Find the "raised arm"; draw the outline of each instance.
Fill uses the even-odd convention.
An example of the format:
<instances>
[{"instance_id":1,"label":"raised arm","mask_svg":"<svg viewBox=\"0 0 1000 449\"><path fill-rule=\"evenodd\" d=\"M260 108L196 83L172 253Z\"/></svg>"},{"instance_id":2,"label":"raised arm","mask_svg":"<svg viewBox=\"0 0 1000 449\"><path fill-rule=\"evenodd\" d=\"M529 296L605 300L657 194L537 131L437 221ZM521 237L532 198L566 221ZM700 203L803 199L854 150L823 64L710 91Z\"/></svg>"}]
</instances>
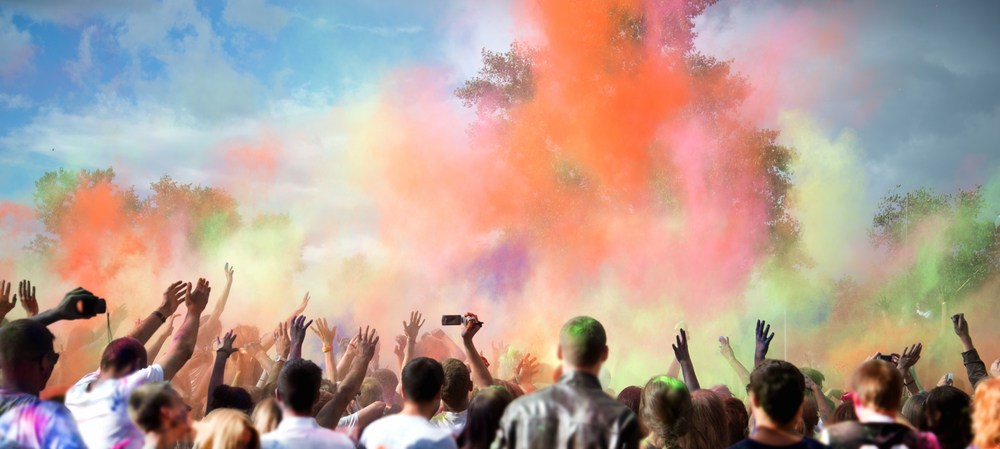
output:
<instances>
[{"instance_id":1,"label":"raised arm","mask_svg":"<svg viewBox=\"0 0 1000 449\"><path fill-rule=\"evenodd\" d=\"M471 375L474 385L482 390L494 384L493 378L489 372L487 367L475 346L474 341L474 337L482 327L483 323L479 320L477 315L470 312L465 315L466 319L462 332L463 348L466 358L471 368Z\"/></svg>"},{"instance_id":2,"label":"raised arm","mask_svg":"<svg viewBox=\"0 0 1000 449\"><path fill-rule=\"evenodd\" d=\"M47 326L59 321L70 320L88 319L97 315L96 308L86 306L89 304L102 303L106 306L103 299L97 297L90 292L78 286L77 288L67 293L59 305L55 308L47 310L29 318L37 322Z\"/></svg>"},{"instance_id":3,"label":"raised arm","mask_svg":"<svg viewBox=\"0 0 1000 449\"><path fill-rule=\"evenodd\" d=\"M959 338L963 345L963 350L962 357L970 383L974 389L979 382L989 377L985 364L980 357L972 341L967 320L962 312L951 317L955 333Z\"/></svg>"},{"instance_id":4,"label":"raised arm","mask_svg":"<svg viewBox=\"0 0 1000 449\"><path fill-rule=\"evenodd\" d=\"M208 281L202 278L198 280L197 285L192 292L190 283L186 284L185 292L191 292L185 294L187 309L185 319L173 338L173 345L163 357L162 365L165 380L169 381L184 365L191 357L194 351L196 343L201 314L206 308L211 289Z\"/></svg>"},{"instance_id":5,"label":"raised arm","mask_svg":"<svg viewBox=\"0 0 1000 449\"><path fill-rule=\"evenodd\" d=\"M529 353L524 355L518 363L515 369L514 378L514 383L521 387L526 394L536 391L533 381L534 376L539 372L539 365L536 358Z\"/></svg>"},{"instance_id":6,"label":"raised arm","mask_svg":"<svg viewBox=\"0 0 1000 449\"><path fill-rule=\"evenodd\" d=\"M6 282L7 281L0 280L0 321L3 321L6 315L15 308L17 300L17 295L14 295L13 299L11 300L10 292L11 284Z\"/></svg>"},{"instance_id":7,"label":"raised arm","mask_svg":"<svg viewBox=\"0 0 1000 449\"><path fill-rule=\"evenodd\" d=\"M420 328L422 327L426 320L422 318L422 314L418 311L411 311L409 323L404 320L403 325L404 334L407 339L404 355L401 366L405 367L414 357L415 347ZM397 393L402 395L402 381L397 386Z\"/></svg>"},{"instance_id":8,"label":"raised arm","mask_svg":"<svg viewBox=\"0 0 1000 449\"><path fill-rule=\"evenodd\" d=\"M902 355L898 358L897 368L903 376L904 382L904 389L912 395L920 392L922 388L917 382L915 377L910 369L919 361L922 349L922 344L918 343L908 348L904 348Z\"/></svg>"},{"instance_id":9,"label":"raised arm","mask_svg":"<svg viewBox=\"0 0 1000 449\"><path fill-rule=\"evenodd\" d=\"M318 318L312 328L313 332L318 336L322 344L322 350L324 354L324 373L328 380L335 383L338 381L337 370L335 362L335 353L334 348L335 346L337 326L330 327L325 318Z\"/></svg>"},{"instance_id":10,"label":"raised arm","mask_svg":"<svg viewBox=\"0 0 1000 449\"><path fill-rule=\"evenodd\" d=\"M22 307L25 311L26 317L31 318L39 314L39 308L36 297L36 289L32 286L30 281L26 280L22 280L19 284L19 291ZM18 299L18 295L15 295L14 300Z\"/></svg>"},{"instance_id":11,"label":"raised arm","mask_svg":"<svg viewBox=\"0 0 1000 449\"><path fill-rule=\"evenodd\" d=\"M677 360L681 367L685 383L689 391L694 391L700 389L700 386L696 376L692 361L690 357L686 332L684 329L680 329L679 335L676 338L676 343L672 346Z\"/></svg>"},{"instance_id":12,"label":"raised arm","mask_svg":"<svg viewBox=\"0 0 1000 449\"><path fill-rule=\"evenodd\" d=\"M720 347L720 352L737 375L742 386L749 385L749 381L750 373L735 356L728 337L723 336L719 337Z\"/></svg>"},{"instance_id":13,"label":"raised arm","mask_svg":"<svg viewBox=\"0 0 1000 449\"><path fill-rule=\"evenodd\" d=\"M803 373L806 389L809 390L817 404L819 417L825 423L830 423L833 412L822 391L809 376Z\"/></svg>"},{"instance_id":14,"label":"raised arm","mask_svg":"<svg viewBox=\"0 0 1000 449\"><path fill-rule=\"evenodd\" d=\"M157 338L152 345L147 348L147 360L155 360L167 339L173 332L175 319L181 315L177 314L173 314L168 318L167 327Z\"/></svg>"},{"instance_id":15,"label":"raised arm","mask_svg":"<svg viewBox=\"0 0 1000 449\"><path fill-rule=\"evenodd\" d=\"M374 329L367 328L362 332L359 328L358 354L346 376L339 386L334 396L317 414L316 419L319 425L331 429L336 428L339 419L344 413L350 403L360 392L362 383L366 375L369 364L374 356L376 346L378 345L379 339Z\"/></svg>"},{"instance_id":16,"label":"raised arm","mask_svg":"<svg viewBox=\"0 0 1000 449\"><path fill-rule=\"evenodd\" d=\"M347 374L357 354L359 336L354 336L344 344L344 352L336 367L338 378L344 378Z\"/></svg>"},{"instance_id":17,"label":"raised arm","mask_svg":"<svg viewBox=\"0 0 1000 449\"><path fill-rule=\"evenodd\" d=\"M144 319L130 332L128 336L136 339L145 345L152 336L162 324L166 323L168 317L172 316L179 306L184 300L189 291L190 284L186 284L181 281L176 281L167 288L163 295L161 305Z\"/></svg>"},{"instance_id":18,"label":"raised arm","mask_svg":"<svg viewBox=\"0 0 1000 449\"><path fill-rule=\"evenodd\" d=\"M765 359L769 349L769 346L775 335L773 332L770 332L770 325L767 325L764 320L757 320L755 335L755 345L754 366L755 368L761 364Z\"/></svg>"},{"instance_id":19,"label":"raised arm","mask_svg":"<svg viewBox=\"0 0 1000 449\"><path fill-rule=\"evenodd\" d=\"M233 347L233 343L236 337L233 333L233 330L229 330L222 339L216 338L216 355L212 372L207 390L206 415L215 408L214 399L214 390L223 383L226 362L230 355L237 351Z\"/></svg>"},{"instance_id":20,"label":"raised arm","mask_svg":"<svg viewBox=\"0 0 1000 449\"><path fill-rule=\"evenodd\" d=\"M306 322L306 316L297 316L292 319L289 325L289 337L291 341L291 348L288 357L288 361L299 359L301 359L302 346L304 342L305 337L308 328L312 325L313 321L311 320Z\"/></svg>"},{"instance_id":21,"label":"raised arm","mask_svg":"<svg viewBox=\"0 0 1000 449\"><path fill-rule=\"evenodd\" d=\"M296 309L283 321L288 322L294 317L302 314L307 306L311 298L309 292L306 292L302 301ZM266 334L261 340L262 350L268 351L275 342L272 334Z\"/></svg>"}]
</instances>

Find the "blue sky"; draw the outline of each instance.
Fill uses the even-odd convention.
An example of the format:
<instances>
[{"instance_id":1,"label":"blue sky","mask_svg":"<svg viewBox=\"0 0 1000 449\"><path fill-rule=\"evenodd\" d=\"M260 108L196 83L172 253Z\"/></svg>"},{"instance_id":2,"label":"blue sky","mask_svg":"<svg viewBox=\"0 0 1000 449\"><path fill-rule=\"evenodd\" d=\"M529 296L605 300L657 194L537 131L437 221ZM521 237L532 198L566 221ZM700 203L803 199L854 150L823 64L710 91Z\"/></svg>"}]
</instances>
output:
<instances>
[{"instance_id":1,"label":"blue sky","mask_svg":"<svg viewBox=\"0 0 1000 449\"><path fill-rule=\"evenodd\" d=\"M262 124L275 135L310 134L301 151L292 149L271 197L277 204L310 187L295 180L296 165L306 166L309 156L342 143L335 125L328 129L316 119L338 105L366 98L393 67L435 66L445 85L454 86L477 71L480 48L504 49L517 33L510 2L404 1L143 0L96 0L85 2L10 0L0 3L0 198L24 201L38 175L58 167L116 167L122 177L140 187L166 173L185 181L210 182L222 163L216 151L220 145L260 137ZM824 55L803 51L772 74L780 89L782 84L802 89L797 80L810 80L809 102L789 93L789 108L801 109L818 120L831 136L848 128L858 136L869 186L865 202L870 211L878 197L897 184L907 189L924 185L950 191L988 181L1000 168L1000 82L1000 26L1000 2L943 3L928 1L747 3L723 0L698 19L698 48L752 71L748 60L758 49L752 37L771 24L807 14L814 23L842 26L846 59L831 65Z\"/></svg>"}]
</instances>

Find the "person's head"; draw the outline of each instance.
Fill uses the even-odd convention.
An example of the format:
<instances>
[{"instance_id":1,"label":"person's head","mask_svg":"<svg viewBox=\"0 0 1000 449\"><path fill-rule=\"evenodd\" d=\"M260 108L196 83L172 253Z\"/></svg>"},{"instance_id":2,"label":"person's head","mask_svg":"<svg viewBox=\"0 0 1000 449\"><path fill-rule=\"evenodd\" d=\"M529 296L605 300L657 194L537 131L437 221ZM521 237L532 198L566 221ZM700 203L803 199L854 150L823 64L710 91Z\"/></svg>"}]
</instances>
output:
<instances>
[{"instance_id":1,"label":"person's head","mask_svg":"<svg viewBox=\"0 0 1000 449\"><path fill-rule=\"evenodd\" d=\"M729 388L729 387L723 384L719 384L714 386L709 389L724 401L729 398L735 397L734 396Z\"/></svg>"},{"instance_id":2,"label":"person's head","mask_svg":"<svg viewBox=\"0 0 1000 449\"><path fill-rule=\"evenodd\" d=\"M197 435L194 444L194 449L260 449L260 436L258 431L245 413L231 409L216 409L211 412L199 423Z\"/></svg>"},{"instance_id":3,"label":"person's head","mask_svg":"<svg viewBox=\"0 0 1000 449\"><path fill-rule=\"evenodd\" d=\"M608 356L607 338L604 327L596 319L586 316L578 316L567 321L563 326L560 332L560 340L558 353L559 359L563 361L564 368L589 372L596 376L600 371L601 366Z\"/></svg>"},{"instance_id":4,"label":"person's head","mask_svg":"<svg viewBox=\"0 0 1000 449\"><path fill-rule=\"evenodd\" d=\"M448 358L441 363L444 374L444 383L441 398L443 403L453 412L460 412L465 410L468 406L470 393L473 388L470 371L463 361L453 358Z\"/></svg>"},{"instance_id":5,"label":"person's head","mask_svg":"<svg viewBox=\"0 0 1000 449\"><path fill-rule=\"evenodd\" d=\"M102 355L100 362L100 368L102 375L114 378L121 378L127 376L148 366L148 359L147 352L143 344L139 341L130 337L123 337L111 341L106 347Z\"/></svg>"},{"instance_id":6,"label":"person's head","mask_svg":"<svg viewBox=\"0 0 1000 449\"><path fill-rule=\"evenodd\" d=\"M382 400L388 403L391 402L390 399L396 396L396 390L399 383L397 375L391 370L382 368L375 370L372 374L373 378L377 379L382 388Z\"/></svg>"},{"instance_id":7,"label":"person's head","mask_svg":"<svg viewBox=\"0 0 1000 449\"><path fill-rule=\"evenodd\" d=\"M940 386L928 391L923 414L925 429L931 431L937 436L941 449L963 449L971 443L972 439L971 408L971 400L966 393L952 386Z\"/></svg>"},{"instance_id":8,"label":"person's head","mask_svg":"<svg viewBox=\"0 0 1000 449\"><path fill-rule=\"evenodd\" d=\"M257 404L251 416L254 426L261 435L268 433L276 429L282 419L282 411L277 401L273 398L266 398Z\"/></svg>"},{"instance_id":9,"label":"person's head","mask_svg":"<svg viewBox=\"0 0 1000 449\"><path fill-rule=\"evenodd\" d=\"M902 376L894 365L879 359L874 359L861 364L853 373L851 385L855 395L855 407L861 407L885 415L894 416L901 405L903 385Z\"/></svg>"},{"instance_id":10,"label":"person's head","mask_svg":"<svg viewBox=\"0 0 1000 449\"><path fill-rule=\"evenodd\" d=\"M3 383L5 388L31 394L36 396L43 390L51 375L59 356L54 350L53 345L54 336L45 326L32 320L23 319L10 322L0 327L0 379Z\"/></svg>"},{"instance_id":11,"label":"person's head","mask_svg":"<svg viewBox=\"0 0 1000 449\"><path fill-rule=\"evenodd\" d=\"M424 357L412 359L402 370L402 382L404 401L416 406L425 415L429 416L435 412L439 404L444 382L444 371L440 363L432 359Z\"/></svg>"},{"instance_id":12,"label":"person's head","mask_svg":"<svg viewBox=\"0 0 1000 449\"><path fill-rule=\"evenodd\" d=\"M819 414L818 405L814 397L806 395L803 400L801 418L796 428L802 435L812 437L815 433L816 426L818 425L819 419Z\"/></svg>"},{"instance_id":13,"label":"person's head","mask_svg":"<svg viewBox=\"0 0 1000 449\"><path fill-rule=\"evenodd\" d=\"M664 443L675 443L680 438L688 434L691 428L694 413L691 395L685 385L677 379L667 376L657 376L650 379L642 389L638 416L645 427L660 441Z\"/></svg>"},{"instance_id":14,"label":"person's head","mask_svg":"<svg viewBox=\"0 0 1000 449\"><path fill-rule=\"evenodd\" d=\"M924 408L928 393L925 391L921 391L908 398L902 408L901 413L902 417L906 419L912 426L922 429L926 427L923 417Z\"/></svg>"},{"instance_id":15,"label":"person's head","mask_svg":"<svg viewBox=\"0 0 1000 449\"><path fill-rule=\"evenodd\" d=\"M312 362L304 359L296 359L286 362L278 376L277 389L277 397L285 413L301 416L310 416L312 408L319 396L319 391L322 378L322 373L320 368Z\"/></svg>"},{"instance_id":16,"label":"person's head","mask_svg":"<svg viewBox=\"0 0 1000 449\"><path fill-rule=\"evenodd\" d=\"M636 416L640 416L639 413L640 409L639 407L642 395L642 389L637 386L628 386L621 391L617 396L617 401L632 410Z\"/></svg>"},{"instance_id":17,"label":"person's head","mask_svg":"<svg viewBox=\"0 0 1000 449\"><path fill-rule=\"evenodd\" d=\"M518 385L512 382L506 380L498 379L494 379L495 386L505 389L511 397L515 400L524 395L525 393L523 389Z\"/></svg>"},{"instance_id":18,"label":"person's head","mask_svg":"<svg viewBox=\"0 0 1000 449\"><path fill-rule=\"evenodd\" d=\"M825 376L819 371L813 368L806 367L800 369L803 374L811 379L817 387L819 387L822 391L825 380Z\"/></svg>"},{"instance_id":19,"label":"person's head","mask_svg":"<svg viewBox=\"0 0 1000 449\"><path fill-rule=\"evenodd\" d=\"M459 447L467 449L486 449L490 448L499 427L500 421L507 407L513 399L506 389L495 386L478 391L469 404L465 426L457 441Z\"/></svg>"},{"instance_id":20,"label":"person's head","mask_svg":"<svg viewBox=\"0 0 1000 449\"><path fill-rule=\"evenodd\" d=\"M727 445L731 446L747 438L749 430L749 414L743 402L733 396L723 401L727 418L728 440Z\"/></svg>"},{"instance_id":21,"label":"person's head","mask_svg":"<svg viewBox=\"0 0 1000 449\"><path fill-rule=\"evenodd\" d=\"M190 426L189 407L185 404L180 396L168 383L160 382L143 385L133 391L128 400L128 413L131 419L144 434L155 434L168 441L175 441L189 432Z\"/></svg>"},{"instance_id":22,"label":"person's head","mask_svg":"<svg viewBox=\"0 0 1000 449\"><path fill-rule=\"evenodd\" d=\"M250 393L244 388L225 385L219 385L212 391L213 402L214 408L220 408L235 409L247 414L252 412L254 404Z\"/></svg>"},{"instance_id":23,"label":"person's head","mask_svg":"<svg viewBox=\"0 0 1000 449\"><path fill-rule=\"evenodd\" d=\"M697 390L691 393L692 409L691 427L688 433L679 439L679 445L685 449L719 449L727 447L728 436L725 431L727 427L726 415L722 400L715 394L708 390Z\"/></svg>"},{"instance_id":24,"label":"person's head","mask_svg":"<svg viewBox=\"0 0 1000 449\"><path fill-rule=\"evenodd\" d=\"M756 421L759 425L765 422L770 422L779 427L790 428L796 424L800 417L804 397L805 383L803 374L799 369L790 363L780 360L766 360L753 370L750 377L750 403Z\"/></svg>"},{"instance_id":25,"label":"person's head","mask_svg":"<svg viewBox=\"0 0 1000 449\"><path fill-rule=\"evenodd\" d=\"M972 415L975 447L979 449L995 449L1000 448L1000 377L992 377L982 381L977 385L974 398Z\"/></svg>"},{"instance_id":26,"label":"person's head","mask_svg":"<svg viewBox=\"0 0 1000 449\"><path fill-rule=\"evenodd\" d=\"M853 403L843 402L834 409L831 419L831 424L835 424L843 422L854 421L858 420Z\"/></svg>"},{"instance_id":27,"label":"person's head","mask_svg":"<svg viewBox=\"0 0 1000 449\"><path fill-rule=\"evenodd\" d=\"M372 377L366 377L362 383L358 401L360 406L363 408L377 401L383 401L383 393L382 386L378 380Z\"/></svg>"}]
</instances>

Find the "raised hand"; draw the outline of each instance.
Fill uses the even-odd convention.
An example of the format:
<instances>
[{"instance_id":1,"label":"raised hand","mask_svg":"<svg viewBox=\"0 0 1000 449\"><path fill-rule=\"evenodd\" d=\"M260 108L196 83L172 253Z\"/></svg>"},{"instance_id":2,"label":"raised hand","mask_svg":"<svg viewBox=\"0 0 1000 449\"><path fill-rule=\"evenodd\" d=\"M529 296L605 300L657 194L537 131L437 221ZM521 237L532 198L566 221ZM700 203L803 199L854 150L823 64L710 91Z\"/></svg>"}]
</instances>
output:
<instances>
[{"instance_id":1,"label":"raised hand","mask_svg":"<svg viewBox=\"0 0 1000 449\"><path fill-rule=\"evenodd\" d=\"M15 308L17 299L16 294L11 301L10 292L11 284L4 281L0 280L0 318L4 317L8 313Z\"/></svg>"},{"instance_id":2,"label":"raised hand","mask_svg":"<svg viewBox=\"0 0 1000 449\"><path fill-rule=\"evenodd\" d=\"M465 314L466 321L463 327L462 335L463 341L471 341L481 328L482 328L483 324L474 313L469 312Z\"/></svg>"},{"instance_id":3,"label":"raised hand","mask_svg":"<svg viewBox=\"0 0 1000 449\"><path fill-rule=\"evenodd\" d=\"M734 359L735 355L733 350L730 344L729 338L724 336L719 336L720 347L720 351L726 359Z\"/></svg>"},{"instance_id":4,"label":"raised hand","mask_svg":"<svg viewBox=\"0 0 1000 449\"><path fill-rule=\"evenodd\" d=\"M947 373L941 377L937 383L936 386L940 387L943 386L953 386L954 383L952 373Z\"/></svg>"},{"instance_id":5,"label":"raised hand","mask_svg":"<svg viewBox=\"0 0 1000 449\"><path fill-rule=\"evenodd\" d=\"M422 318L422 314L417 311L411 312L409 322L404 321L403 324L404 335L411 341L416 341L419 334L419 331L425 322Z\"/></svg>"},{"instance_id":6,"label":"raised hand","mask_svg":"<svg viewBox=\"0 0 1000 449\"><path fill-rule=\"evenodd\" d=\"M953 326L954 332L960 337L969 337L969 328L968 323L964 316L964 313L959 313L952 316L951 319Z\"/></svg>"},{"instance_id":7,"label":"raised hand","mask_svg":"<svg viewBox=\"0 0 1000 449\"><path fill-rule=\"evenodd\" d=\"M370 329L367 325L363 332L359 327L359 332L357 337L358 355L366 365L371 361L375 354L377 346L379 342L379 338L376 333L375 329Z\"/></svg>"},{"instance_id":8,"label":"raised hand","mask_svg":"<svg viewBox=\"0 0 1000 449\"><path fill-rule=\"evenodd\" d=\"M238 350L233 347L236 336L233 330L229 330L221 340L218 336L216 339L215 346L217 353L227 358Z\"/></svg>"},{"instance_id":9,"label":"raised hand","mask_svg":"<svg viewBox=\"0 0 1000 449\"><path fill-rule=\"evenodd\" d=\"M817 386L810 376L803 374L804 380L806 389L815 392L817 387Z\"/></svg>"},{"instance_id":10,"label":"raised hand","mask_svg":"<svg viewBox=\"0 0 1000 449\"><path fill-rule=\"evenodd\" d=\"M899 358L897 364L897 368L902 371L907 371L919 361L922 348L922 343L918 343L907 348L904 348L902 355Z\"/></svg>"},{"instance_id":11,"label":"raised hand","mask_svg":"<svg viewBox=\"0 0 1000 449\"><path fill-rule=\"evenodd\" d=\"M301 302L298 306L293 313L293 316L301 315L304 311L308 305L311 298L310 293L306 292Z\"/></svg>"},{"instance_id":12,"label":"raised hand","mask_svg":"<svg viewBox=\"0 0 1000 449\"><path fill-rule=\"evenodd\" d=\"M208 300L211 290L209 282L205 278L200 278L194 290L187 294L185 300L188 309L188 313L195 313L199 314L204 311L207 306ZM188 289L190 289L190 284L188 284Z\"/></svg>"},{"instance_id":13,"label":"raised hand","mask_svg":"<svg viewBox=\"0 0 1000 449\"><path fill-rule=\"evenodd\" d=\"M64 297L59 306L56 307L57 312L62 319L69 320L87 319L97 315L97 311L87 311L84 303L103 301L103 299L97 297L92 293L78 286L77 288L67 293Z\"/></svg>"},{"instance_id":14,"label":"raised hand","mask_svg":"<svg viewBox=\"0 0 1000 449\"><path fill-rule=\"evenodd\" d=\"M19 292L21 300L21 305L29 318L35 316L40 312L36 298L35 289L28 280L22 280L19 284ZM14 302L16 302L18 295L14 295Z\"/></svg>"},{"instance_id":15,"label":"raised hand","mask_svg":"<svg viewBox=\"0 0 1000 449\"><path fill-rule=\"evenodd\" d=\"M676 343L672 346L676 359L680 363L690 362L690 357L687 338L685 329L681 329L678 336L676 338Z\"/></svg>"},{"instance_id":16,"label":"raised hand","mask_svg":"<svg viewBox=\"0 0 1000 449\"><path fill-rule=\"evenodd\" d=\"M163 300L160 307L160 312L165 315L169 315L173 314L191 292L191 284L180 281L176 281L167 288L163 295Z\"/></svg>"},{"instance_id":17,"label":"raised hand","mask_svg":"<svg viewBox=\"0 0 1000 449\"><path fill-rule=\"evenodd\" d=\"M291 349L289 355L289 360L297 359L301 358L301 350L308 328L312 325L313 321L306 322L306 316L297 316L292 319L289 328L289 334L291 341Z\"/></svg>"},{"instance_id":18,"label":"raised hand","mask_svg":"<svg viewBox=\"0 0 1000 449\"><path fill-rule=\"evenodd\" d=\"M765 359L769 349L769 346L775 335L774 333L770 332L770 326L763 320L757 320L755 335L755 366L762 362Z\"/></svg>"},{"instance_id":19,"label":"raised hand","mask_svg":"<svg viewBox=\"0 0 1000 449\"><path fill-rule=\"evenodd\" d=\"M328 324L326 319L322 318L316 319L314 324L311 328L314 333L318 336L323 344L332 347L336 340L337 328L336 326L330 327Z\"/></svg>"},{"instance_id":20,"label":"raised hand","mask_svg":"<svg viewBox=\"0 0 1000 449\"><path fill-rule=\"evenodd\" d=\"M405 355L405 349L407 340L405 336L401 335L397 335L395 338L395 346L393 352L397 359L397 364L402 365Z\"/></svg>"},{"instance_id":21,"label":"raised hand","mask_svg":"<svg viewBox=\"0 0 1000 449\"><path fill-rule=\"evenodd\" d=\"M224 268L227 282L227 283L231 284L233 281L234 267L229 265L227 261Z\"/></svg>"},{"instance_id":22,"label":"raised hand","mask_svg":"<svg viewBox=\"0 0 1000 449\"><path fill-rule=\"evenodd\" d=\"M275 330L273 334L275 342L276 353L283 358L287 358L291 347L291 342L288 335L288 323L284 322L280 322Z\"/></svg>"},{"instance_id":23,"label":"raised hand","mask_svg":"<svg viewBox=\"0 0 1000 449\"><path fill-rule=\"evenodd\" d=\"M534 377L540 370L539 365L536 358L530 354L526 354L518 363L515 369L515 379L519 385L527 385L531 384Z\"/></svg>"}]
</instances>

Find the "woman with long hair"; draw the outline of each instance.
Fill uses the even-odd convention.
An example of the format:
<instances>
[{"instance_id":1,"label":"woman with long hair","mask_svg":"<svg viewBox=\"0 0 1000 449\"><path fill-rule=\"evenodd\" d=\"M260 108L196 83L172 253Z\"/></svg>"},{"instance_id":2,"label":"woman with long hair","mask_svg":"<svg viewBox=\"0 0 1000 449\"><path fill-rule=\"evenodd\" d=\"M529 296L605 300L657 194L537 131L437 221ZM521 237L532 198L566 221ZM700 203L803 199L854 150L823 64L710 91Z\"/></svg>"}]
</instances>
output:
<instances>
[{"instance_id":1,"label":"woman with long hair","mask_svg":"<svg viewBox=\"0 0 1000 449\"><path fill-rule=\"evenodd\" d=\"M260 449L260 435L246 414L236 409L215 409L207 415L198 425L198 430L194 445L194 449Z\"/></svg>"},{"instance_id":2,"label":"woman with long hair","mask_svg":"<svg viewBox=\"0 0 1000 449\"><path fill-rule=\"evenodd\" d=\"M692 397L685 385L680 380L667 376L656 376L649 380L643 389L639 405L641 422L650 433L641 446L645 449L680 449L679 440L688 434L691 429L693 412Z\"/></svg>"}]
</instances>

